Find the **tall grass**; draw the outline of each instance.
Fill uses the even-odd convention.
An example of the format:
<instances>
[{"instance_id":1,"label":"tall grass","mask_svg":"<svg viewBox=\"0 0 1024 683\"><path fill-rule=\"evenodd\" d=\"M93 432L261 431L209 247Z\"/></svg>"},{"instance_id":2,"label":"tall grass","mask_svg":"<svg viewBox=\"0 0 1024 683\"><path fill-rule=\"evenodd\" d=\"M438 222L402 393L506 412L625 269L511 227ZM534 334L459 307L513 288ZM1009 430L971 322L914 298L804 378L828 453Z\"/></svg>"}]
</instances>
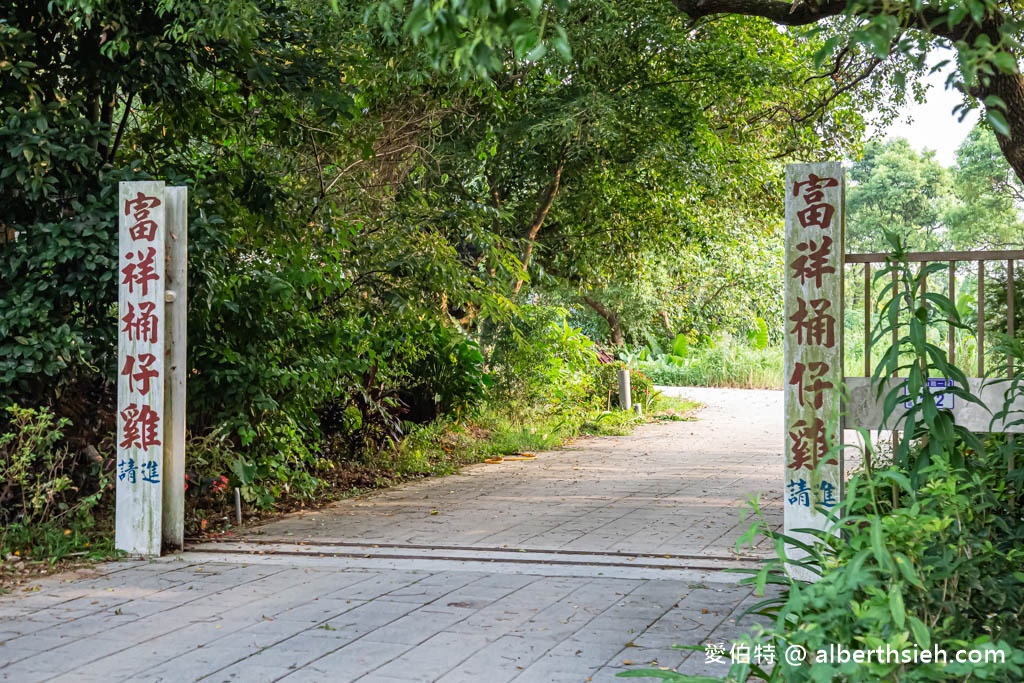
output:
<instances>
[{"instance_id":1,"label":"tall grass","mask_svg":"<svg viewBox=\"0 0 1024 683\"><path fill-rule=\"evenodd\" d=\"M707 348L691 349L687 358L675 362L665 357L655 360L635 361L635 368L650 377L655 384L673 386L700 386L757 389L783 389L783 352L781 347L771 347L761 350L755 349L744 343L728 337Z\"/></svg>"}]
</instances>

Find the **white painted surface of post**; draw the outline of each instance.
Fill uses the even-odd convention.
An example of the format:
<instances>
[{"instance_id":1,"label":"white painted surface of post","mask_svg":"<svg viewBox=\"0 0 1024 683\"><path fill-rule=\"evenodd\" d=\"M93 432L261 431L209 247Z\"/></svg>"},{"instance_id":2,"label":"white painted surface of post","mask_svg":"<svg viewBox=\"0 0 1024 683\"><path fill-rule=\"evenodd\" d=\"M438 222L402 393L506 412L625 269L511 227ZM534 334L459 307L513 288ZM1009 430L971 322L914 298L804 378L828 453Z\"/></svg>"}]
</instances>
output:
<instances>
[{"instance_id":1,"label":"white painted surface of post","mask_svg":"<svg viewBox=\"0 0 1024 683\"><path fill-rule=\"evenodd\" d=\"M118 392L115 547L131 554L158 556L161 551L162 484L163 480L164 343L163 334L165 277L165 183L156 181L119 183L118 212L119 217Z\"/></svg>"},{"instance_id":2,"label":"white painted surface of post","mask_svg":"<svg viewBox=\"0 0 1024 683\"><path fill-rule=\"evenodd\" d=\"M838 446L841 439L839 390L843 378L842 357L842 335L845 186L842 165L837 162L789 165L786 169L785 306L784 368L785 372L784 491L784 528L787 535L800 528L823 529L828 527L827 513L835 508L842 496L843 454ZM790 547L792 558L800 554Z\"/></svg>"},{"instance_id":3,"label":"white painted surface of post","mask_svg":"<svg viewBox=\"0 0 1024 683\"><path fill-rule=\"evenodd\" d=\"M630 371L627 367L617 371L618 385L618 391L620 403L620 409L628 411L632 409Z\"/></svg>"},{"instance_id":4,"label":"white painted surface of post","mask_svg":"<svg viewBox=\"0 0 1024 683\"><path fill-rule=\"evenodd\" d=\"M183 548L184 534L185 458L187 357L187 187L168 187L165 192L167 209L167 289L168 295L165 307L166 354L165 409L165 442L163 456L162 540L165 548Z\"/></svg>"}]
</instances>

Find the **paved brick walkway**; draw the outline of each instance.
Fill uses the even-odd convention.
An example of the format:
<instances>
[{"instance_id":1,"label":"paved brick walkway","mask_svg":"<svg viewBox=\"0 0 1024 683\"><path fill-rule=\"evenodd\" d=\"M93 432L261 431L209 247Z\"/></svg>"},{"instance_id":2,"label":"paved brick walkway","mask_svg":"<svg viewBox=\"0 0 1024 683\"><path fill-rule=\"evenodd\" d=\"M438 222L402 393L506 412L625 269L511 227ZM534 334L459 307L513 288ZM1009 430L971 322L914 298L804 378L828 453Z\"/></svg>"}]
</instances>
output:
<instances>
[{"instance_id":1,"label":"paved brick walkway","mask_svg":"<svg viewBox=\"0 0 1024 683\"><path fill-rule=\"evenodd\" d=\"M319 513L289 517L261 529L256 543L206 544L180 556L151 561L126 560L68 577L55 577L0 600L0 681L37 681L458 681L519 682L613 681L615 672L652 664L693 673L724 673L724 665L706 665L704 653L671 649L673 644L727 643L740 631L735 616L754 599L723 567L750 566L761 548L734 555L730 546L741 528L739 500L753 491L779 496L781 395L770 392L692 392L710 405L698 422L647 426L633 438L588 440L568 452L541 455L536 462L473 467L463 476L419 482ZM778 522L778 504L766 506L770 520Z\"/></svg>"}]
</instances>

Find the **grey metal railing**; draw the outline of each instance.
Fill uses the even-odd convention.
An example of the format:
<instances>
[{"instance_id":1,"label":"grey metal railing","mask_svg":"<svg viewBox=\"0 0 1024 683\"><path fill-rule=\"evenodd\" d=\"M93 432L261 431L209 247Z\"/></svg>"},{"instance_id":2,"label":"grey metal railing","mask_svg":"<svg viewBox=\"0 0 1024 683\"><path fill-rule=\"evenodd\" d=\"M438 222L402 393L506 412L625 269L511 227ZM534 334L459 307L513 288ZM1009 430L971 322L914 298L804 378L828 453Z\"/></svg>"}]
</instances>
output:
<instances>
[{"instance_id":1,"label":"grey metal railing","mask_svg":"<svg viewBox=\"0 0 1024 683\"><path fill-rule=\"evenodd\" d=\"M998 251L914 252L905 253L904 257L907 262L926 264L948 262L948 297L955 302L957 263L977 263L977 351L978 377L985 376L985 275L987 262L1005 262L1007 269L1007 334L1014 337L1015 261L1024 259L1024 250L1004 250ZM872 329L871 274L872 264L885 264L890 257L886 254L845 254L844 264L863 263L864 271L863 289L864 335L864 377L870 377L872 373L871 335ZM950 363L955 362L956 342L956 329L950 324L947 341ZM1013 358L1007 360L1007 372L1010 377L1013 373ZM893 344L898 340L898 329L893 329ZM924 278L921 284L923 293L928 279Z\"/></svg>"}]
</instances>

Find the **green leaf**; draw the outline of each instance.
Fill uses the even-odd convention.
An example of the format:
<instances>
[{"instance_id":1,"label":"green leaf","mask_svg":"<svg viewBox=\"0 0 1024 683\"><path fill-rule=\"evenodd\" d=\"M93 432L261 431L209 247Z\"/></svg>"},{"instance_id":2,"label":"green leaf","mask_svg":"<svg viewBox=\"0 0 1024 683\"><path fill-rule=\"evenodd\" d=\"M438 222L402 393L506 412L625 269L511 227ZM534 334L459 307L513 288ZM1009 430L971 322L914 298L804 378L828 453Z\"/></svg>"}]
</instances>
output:
<instances>
[{"instance_id":1,"label":"green leaf","mask_svg":"<svg viewBox=\"0 0 1024 683\"><path fill-rule=\"evenodd\" d=\"M903 596L901 589L903 584L896 582L890 587L889 596L889 603L890 611L893 617L895 625L900 629L904 628L906 621L906 614Z\"/></svg>"},{"instance_id":2,"label":"green leaf","mask_svg":"<svg viewBox=\"0 0 1024 683\"><path fill-rule=\"evenodd\" d=\"M923 622L918 618L914 616L908 616L909 625L916 642L921 649L928 649L931 645L931 638L929 630Z\"/></svg>"},{"instance_id":3,"label":"green leaf","mask_svg":"<svg viewBox=\"0 0 1024 683\"><path fill-rule=\"evenodd\" d=\"M995 109L988 109L986 112L986 120L995 132L1006 137L1011 135L1010 127L1003 113Z\"/></svg>"}]
</instances>

